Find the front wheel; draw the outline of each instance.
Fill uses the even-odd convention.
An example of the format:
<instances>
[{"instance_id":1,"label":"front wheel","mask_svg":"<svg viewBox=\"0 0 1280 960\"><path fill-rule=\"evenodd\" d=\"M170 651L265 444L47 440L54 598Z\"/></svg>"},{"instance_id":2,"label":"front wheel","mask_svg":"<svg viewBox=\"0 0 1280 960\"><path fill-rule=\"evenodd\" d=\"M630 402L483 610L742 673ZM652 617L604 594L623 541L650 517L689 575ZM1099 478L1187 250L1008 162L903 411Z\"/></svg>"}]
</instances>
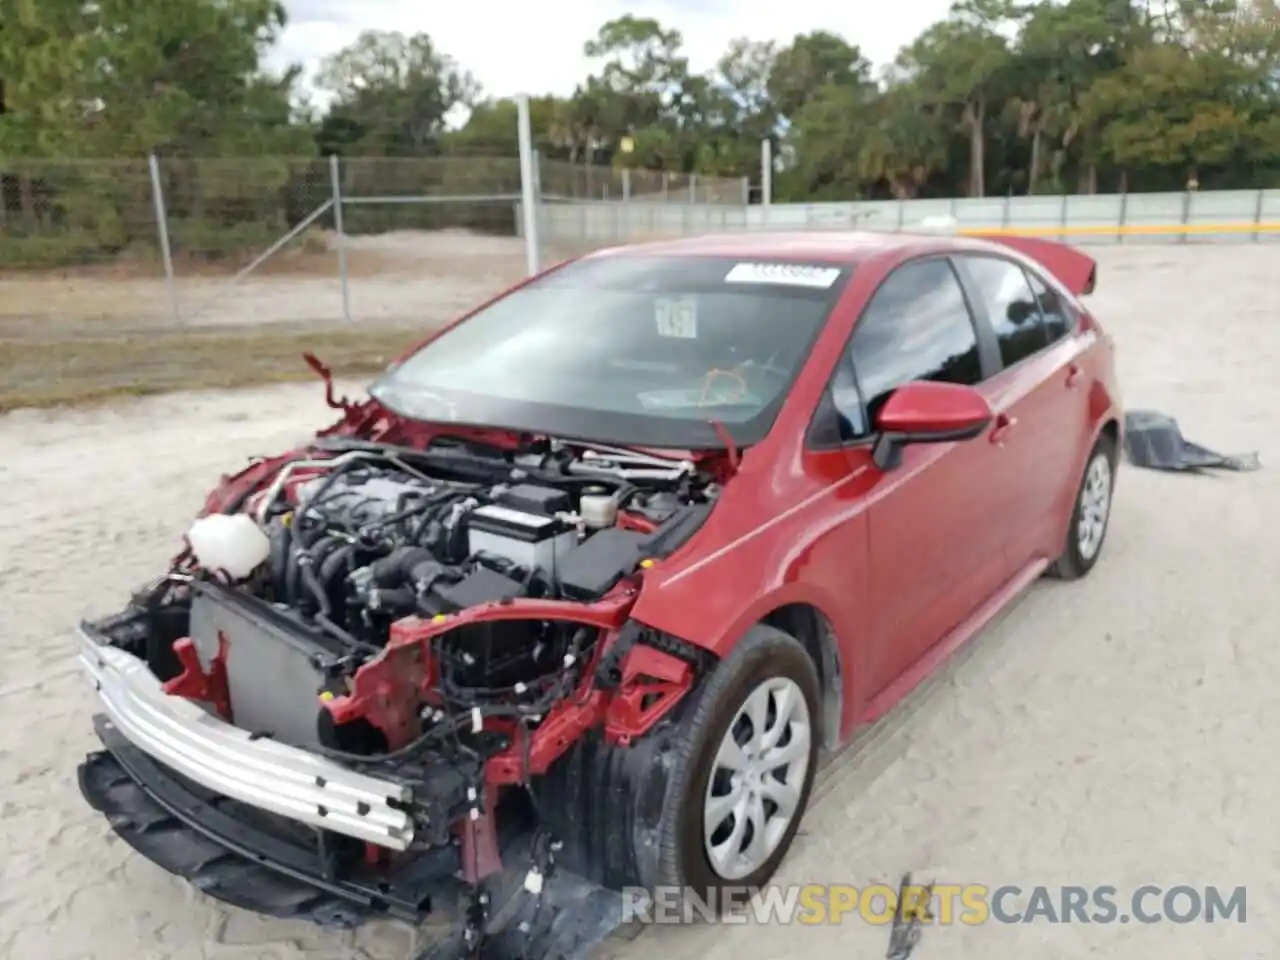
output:
<instances>
[{"instance_id":1,"label":"front wheel","mask_svg":"<svg viewBox=\"0 0 1280 960\"><path fill-rule=\"evenodd\" d=\"M718 911L728 904L727 892L757 889L772 877L791 844L808 801L816 770L820 737L820 687L816 666L801 644L792 636L768 626L754 626L707 678L694 707L684 718L658 830L657 884L687 890Z\"/></svg>"},{"instance_id":2,"label":"front wheel","mask_svg":"<svg viewBox=\"0 0 1280 960\"><path fill-rule=\"evenodd\" d=\"M1077 495L1063 552L1048 573L1057 579L1074 580L1084 576L1092 569L1100 555L1109 525L1114 488L1117 451L1114 442L1106 435L1098 440L1090 454Z\"/></svg>"}]
</instances>

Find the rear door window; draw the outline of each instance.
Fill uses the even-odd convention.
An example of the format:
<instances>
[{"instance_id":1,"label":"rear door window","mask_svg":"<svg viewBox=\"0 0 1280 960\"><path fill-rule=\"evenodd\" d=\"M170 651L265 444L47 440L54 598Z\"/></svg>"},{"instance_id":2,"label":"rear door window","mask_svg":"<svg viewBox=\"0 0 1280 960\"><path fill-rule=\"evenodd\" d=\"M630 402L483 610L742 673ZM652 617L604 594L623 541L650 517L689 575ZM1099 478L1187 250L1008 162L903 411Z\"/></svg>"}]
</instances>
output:
<instances>
[{"instance_id":1,"label":"rear door window","mask_svg":"<svg viewBox=\"0 0 1280 960\"><path fill-rule=\"evenodd\" d=\"M1032 270L1026 273L1043 319L1047 342L1053 344L1076 330L1078 317L1074 309L1058 291L1054 289Z\"/></svg>"},{"instance_id":2,"label":"rear door window","mask_svg":"<svg viewBox=\"0 0 1280 960\"><path fill-rule=\"evenodd\" d=\"M1001 258L970 255L963 257L963 264L976 289L976 294L997 338L1003 367L1010 367L1043 349L1049 343L1038 303L1027 275L1020 265Z\"/></svg>"},{"instance_id":3,"label":"rear door window","mask_svg":"<svg viewBox=\"0 0 1280 960\"><path fill-rule=\"evenodd\" d=\"M943 258L905 264L889 276L873 296L855 328L850 347L851 366L838 373L831 393L842 417L847 440L866 437L873 431L876 414L892 392L906 383L921 380L976 385L983 379L976 331L962 289L951 265Z\"/></svg>"}]
</instances>

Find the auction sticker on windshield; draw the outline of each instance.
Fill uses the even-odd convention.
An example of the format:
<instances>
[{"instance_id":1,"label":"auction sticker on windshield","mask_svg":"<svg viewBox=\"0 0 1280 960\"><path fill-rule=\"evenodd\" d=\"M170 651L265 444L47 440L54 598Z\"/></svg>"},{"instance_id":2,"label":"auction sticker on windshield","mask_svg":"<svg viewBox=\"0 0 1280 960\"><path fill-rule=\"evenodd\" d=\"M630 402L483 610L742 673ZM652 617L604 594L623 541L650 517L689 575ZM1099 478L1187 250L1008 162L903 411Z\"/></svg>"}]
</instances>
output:
<instances>
[{"instance_id":1,"label":"auction sticker on windshield","mask_svg":"<svg viewBox=\"0 0 1280 960\"><path fill-rule=\"evenodd\" d=\"M830 288L840 276L840 268L786 263L739 263L733 267L725 277L725 283L771 284L807 287L821 289Z\"/></svg>"},{"instance_id":2,"label":"auction sticker on windshield","mask_svg":"<svg viewBox=\"0 0 1280 960\"><path fill-rule=\"evenodd\" d=\"M658 298L655 302L655 316L658 334L663 337L690 339L697 339L697 320L696 299L689 297L680 298Z\"/></svg>"}]
</instances>

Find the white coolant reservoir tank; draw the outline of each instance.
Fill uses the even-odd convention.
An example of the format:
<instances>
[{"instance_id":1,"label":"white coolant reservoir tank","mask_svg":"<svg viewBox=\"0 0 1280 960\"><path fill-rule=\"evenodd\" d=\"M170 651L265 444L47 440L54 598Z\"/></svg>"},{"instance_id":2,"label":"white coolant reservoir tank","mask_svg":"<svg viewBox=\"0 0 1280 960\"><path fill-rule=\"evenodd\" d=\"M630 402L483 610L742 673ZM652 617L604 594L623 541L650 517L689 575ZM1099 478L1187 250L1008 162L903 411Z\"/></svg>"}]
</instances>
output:
<instances>
[{"instance_id":1,"label":"white coolant reservoir tank","mask_svg":"<svg viewBox=\"0 0 1280 960\"><path fill-rule=\"evenodd\" d=\"M587 527L595 529L610 527L616 522L618 510L618 502L613 492L602 485L590 485L582 491L580 498L579 514Z\"/></svg>"},{"instance_id":2,"label":"white coolant reservoir tank","mask_svg":"<svg viewBox=\"0 0 1280 960\"><path fill-rule=\"evenodd\" d=\"M211 572L223 571L235 581L244 579L269 557L270 542L267 536L247 514L212 514L196 520L186 536L199 566Z\"/></svg>"}]
</instances>

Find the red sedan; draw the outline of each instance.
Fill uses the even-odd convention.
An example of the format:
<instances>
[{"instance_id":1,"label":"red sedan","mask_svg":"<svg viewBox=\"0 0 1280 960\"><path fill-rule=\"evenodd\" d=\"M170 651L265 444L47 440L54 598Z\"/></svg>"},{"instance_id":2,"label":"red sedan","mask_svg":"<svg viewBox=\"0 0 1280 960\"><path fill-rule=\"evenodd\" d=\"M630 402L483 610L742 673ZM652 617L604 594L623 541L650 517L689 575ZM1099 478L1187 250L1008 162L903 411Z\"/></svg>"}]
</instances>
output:
<instances>
[{"instance_id":1,"label":"red sedan","mask_svg":"<svg viewBox=\"0 0 1280 960\"><path fill-rule=\"evenodd\" d=\"M607 250L553 269L486 303L391 366L358 404L331 396L342 417L303 448L256 462L215 489L171 568L113 617L83 625L82 659L102 699L101 750L81 765L81 790L134 848L215 896L274 915L422 917L441 881L461 874L475 893L459 951L501 931L488 917L492 878L532 856L534 879L558 867L607 889L679 885L706 899L766 882L792 843L821 757L892 705L1041 575L1080 578L1096 564L1106 533L1123 429L1110 340L1080 299L1096 282L1096 264L1082 252L1044 241L841 233L711 237ZM522 888L536 900L554 888L530 878Z\"/></svg>"}]
</instances>

